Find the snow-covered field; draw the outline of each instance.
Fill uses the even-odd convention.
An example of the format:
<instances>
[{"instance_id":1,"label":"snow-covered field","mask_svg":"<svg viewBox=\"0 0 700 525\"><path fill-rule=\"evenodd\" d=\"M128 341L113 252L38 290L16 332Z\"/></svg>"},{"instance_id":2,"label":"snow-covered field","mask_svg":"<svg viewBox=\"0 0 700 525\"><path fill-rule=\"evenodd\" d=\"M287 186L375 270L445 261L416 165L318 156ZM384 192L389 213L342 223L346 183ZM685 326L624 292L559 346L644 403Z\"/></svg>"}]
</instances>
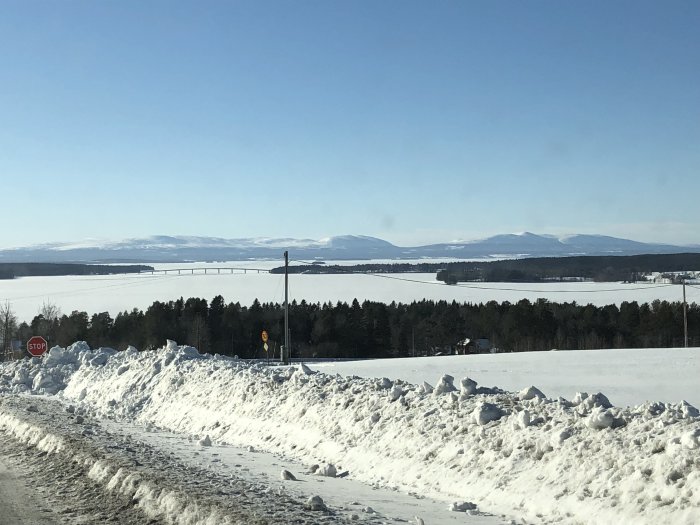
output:
<instances>
[{"instance_id":1,"label":"snow-covered field","mask_svg":"<svg viewBox=\"0 0 700 525\"><path fill-rule=\"evenodd\" d=\"M253 301L282 303L284 299L284 277L280 275L254 272L253 268L267 269L281 265L278 261L248 261L246 262L157 265L157 268L183 268L188 272L192 268L234 267L248 269L246 274L241 270L218 273L211 269L208 273L158 274L103 276L30 277L0 282L0 302L9 301L19 319L28 322L38 313L43 303L51 302L67 313L77 310L91 314L106 311L112 315L135 308L145 309L157 300L164 301L192 297L209 299L221 294L225 300L250 305ZM526 298L533 301L542 297L553 301L600 305L619 304L624 301L650 302L656 300L682 301L681 285L669 285L606 283L554 283L538 284L478 283L449 286L435 280L435 274L411 274L369 275L363 274L341 275L292 275L289 280L290 300L313 302L368 300L384 302L410 302L422 299L480 303L493 300L514 302ZM687 287L688 302L700 302L700 289Z\"/></svg>"},{"instance_id":2,"label":"snow-covered field","mask_svg":"<svg viewBox=\"0 0 700 525\"><path fill-rule=\"evenodd\" d=\"M688 524L700 522L700 418L695 407L681 401L685 388L700 372L696 356L688 350L648 350L644 355L627 353L557 352L520 355L518 362L500 354L479 362L441 357L288 367L266 367L215 356L199 355L195 349L169 342L164 348L151 352L91 350L82 342L67 349L53 348L46 357L1 365L0 427L13 441L28 445L26 461L61 461L78 466L108 496L131 502L130 507L161 523L253 523L251 515L277 522L455 523ZM543 378L557 372L560 385L591 387L587 394L545 389ZM483 384L479 377L504 378L510 370L515 378L509 392ZM618 385L615 401L630 399L636 406L614 407L597 387ZM665 376L659 373L660 362L683 362ZM595 374L608 368L616 370L617 383ZM314 505L311 496L321 496L325 505Z\"/></svg>"},{"instance_id":3,"label":"snow-covered field","mask_svg":"<svg viewBox=\"0 0 700 525\"><path fill-rule=\"evenodd\" d=\"M412 358L374 361L339 361L314 364L323 373L375 377L379 368L390 379L399 378L415 384L433 380L441 374L448 373L455 377L470 377L485 386L496 386L514 392L530 384L535 384L550 397L572 398L578 392L603 392L615 406L634 406L649 401L659 401L674 403L684 400L700 408L700 348L663 348L658 349L612 349L577 351L534 352Z\"/></svg>"}]
</instances>

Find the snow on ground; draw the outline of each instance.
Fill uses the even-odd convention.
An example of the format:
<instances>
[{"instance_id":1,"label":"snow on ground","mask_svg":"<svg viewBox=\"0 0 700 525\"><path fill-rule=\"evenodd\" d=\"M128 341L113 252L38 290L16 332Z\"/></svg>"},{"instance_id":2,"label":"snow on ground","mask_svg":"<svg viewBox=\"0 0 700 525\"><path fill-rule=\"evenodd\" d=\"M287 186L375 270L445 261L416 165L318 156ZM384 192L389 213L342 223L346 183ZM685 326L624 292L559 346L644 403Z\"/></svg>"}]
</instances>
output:
<instances>
[{"instance_id":1,"label":"snow on ground","mask_svg":"<svg viewBox=\"0 0 700 525\"><path fill-rule=\"evenodd\" d=\"M29 393L47 394L90 420L141 426L146 433L158 430L188 436L202 449L238 447L252 455L263 451L284 457L278 483L282 488L304 486L307 496L314 490L312 480L332 480L342 492L343 483L356 481L443 501L443 514L431 511L424 523L447 523L447 516L491 520L485 513L531 523L700 523L700 418L696 409L686 403L649 402L626 408L613 407L602 393L580 393L568 398L549 399L528 383L517 393L481 387L471 379L444 375L417 384L383 378L386 368L377 367L381 377L348 377L315 372L305 366L269 367L198 353L194 348L170 344L151 352L91 350L82 342L67 349L53 348L45 358L3 365L0 389L9 394ZM33 434L18 430L24 423L17 410L7 410L7 400L0 408L0 425L6 433L31 441L48 453L62 449L60 438L45 441L48 425ZM111 487L132 495L138 491L128 468L120 475L111 462L91 473ZM325 517L372 521L373 513L354 510L350 501ZM209 512L227 512L218 500L203 506ZM166 485L178 494L176 481ZM152 496L156 508L160 508L159 497Z\"/></svg>"},{"instance_id":2,"label":"snow on ground","mask_svg":"<svg viewBox=\"0 0 700 525\"><path fill-rule=\"evenodd\" d=\"M445 372L455 377L469 377L486 386L496 385L506 390L516 391L530 384L535 384L549 396L571 398L578 392L602 391L615 406L633 406L649 401L676 403L684 400L700 408L700 388L697 383L700 376L700 348L660 348L656 349L609 349L578 351L534 352L471 355L359 361L331 361L314 364L319 371L334 374L374 377L380 368L390 378L398 378L416 384L432 380Z\"/></svg>"}]
</instances>

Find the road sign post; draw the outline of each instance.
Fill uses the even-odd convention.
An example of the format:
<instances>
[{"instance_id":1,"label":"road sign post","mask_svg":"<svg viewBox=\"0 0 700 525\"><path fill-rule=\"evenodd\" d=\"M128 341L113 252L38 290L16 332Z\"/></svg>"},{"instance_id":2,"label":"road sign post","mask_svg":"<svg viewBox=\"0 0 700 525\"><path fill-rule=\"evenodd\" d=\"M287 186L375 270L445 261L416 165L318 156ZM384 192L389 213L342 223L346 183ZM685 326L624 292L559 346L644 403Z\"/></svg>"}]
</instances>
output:
<instances>
[{"instance_id":1,"label":"road sign post","mask_svg":"<svg viewBox=\"0 0 700 525\"><path fill-rule=\"evenodd\" d=\"M30 355L37 357L43 355L47 349L47 342L43 337L39 336L32 336L27 342L27 350Z\"/></svg>"},{"instance_id":2,"label":"road sign post","mask_svg":"<svg viewBox=\"0 0 700 525\"><path fill-rule=\"evenodd\" d=\"M263 330L261 334L261 338L263 342L263 346L267 360L268 365L269 363L268 345L267 343L269 338L268 334L266 330Z\"/></svg>"}]
</instances>

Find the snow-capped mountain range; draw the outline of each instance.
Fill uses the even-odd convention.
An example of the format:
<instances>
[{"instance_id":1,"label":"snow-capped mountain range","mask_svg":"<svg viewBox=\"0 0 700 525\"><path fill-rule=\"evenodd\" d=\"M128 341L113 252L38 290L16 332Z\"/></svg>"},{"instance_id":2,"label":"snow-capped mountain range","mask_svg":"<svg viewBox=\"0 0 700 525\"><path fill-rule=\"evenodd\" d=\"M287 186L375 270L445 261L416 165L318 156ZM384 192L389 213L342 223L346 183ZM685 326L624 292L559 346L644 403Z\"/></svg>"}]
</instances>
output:
<instances>
[{"instance_id":1,"label":"snow-capped mountain range","mask_svg":"<svg viewBox=\"0 0 700 525\"><path fill-rule=\"evenodd\" d=\"M155 236L115 241L87 241L68 243L49 243L9 249L0 249L0 262L162 262L217 261L259 259L279 259L285 250L289 250L295 259L361 260L386 259L452 258L459 259L492 258L555 257L579 255L626 255L660 253L700 252L700 245L679 246L675 245L647 243L607 236L578 234L561 237L526 232L519 234L502 234L479 240L444 243L412 247L401 247L375 237L353 235L337 236L319 240L283 238L250 238L232 239L191 236Z\"/></svg>"}]
</instances>

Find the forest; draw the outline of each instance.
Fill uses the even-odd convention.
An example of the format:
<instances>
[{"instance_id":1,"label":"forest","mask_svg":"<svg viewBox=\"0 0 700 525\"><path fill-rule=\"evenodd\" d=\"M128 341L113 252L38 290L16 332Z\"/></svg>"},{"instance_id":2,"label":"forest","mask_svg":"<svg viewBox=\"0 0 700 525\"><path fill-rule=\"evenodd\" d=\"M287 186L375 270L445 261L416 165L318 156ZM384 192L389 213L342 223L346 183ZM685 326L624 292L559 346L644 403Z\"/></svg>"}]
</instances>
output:
<instances>
[{"instance_id":1,"label":"forest","mask_svg":"<svg viewBox=\"0 0 700 525\"><path fill-rule=\"evenodd\" d=\"M424 300L410 303L346 302L315 304L303 301L289 303L289 320L292 357L359 358L401 357L453 352L459 342L465 339L486 339L501 351L510 352L576 349L657 347L684 346L683 303L657 300L651 303L624 302L619 305L595 306L591 304L557 303L540 298L536 301L469 303ZM80 311L62 315L56 308L47 308L29 323L22 323L13 330L14 338L24 341L34 335L42 335L51 345L65 346L84 339L92 347L109 346L120 350L131 344L141 350L161 346L169 339L194 346L200 351L244 358L265 358L260 334L264 330L268 331L270 350L279 355L279 344L283 341L284 309L281 304L254 302L249 306L228 302L220 295L209 301L199 298L154 303L144 311L136 309L119 313L113 318L106 312L91 314ZM688 304L687 316L690 346L700 345L700 305Z\"/></svg>"}]
</instances>

